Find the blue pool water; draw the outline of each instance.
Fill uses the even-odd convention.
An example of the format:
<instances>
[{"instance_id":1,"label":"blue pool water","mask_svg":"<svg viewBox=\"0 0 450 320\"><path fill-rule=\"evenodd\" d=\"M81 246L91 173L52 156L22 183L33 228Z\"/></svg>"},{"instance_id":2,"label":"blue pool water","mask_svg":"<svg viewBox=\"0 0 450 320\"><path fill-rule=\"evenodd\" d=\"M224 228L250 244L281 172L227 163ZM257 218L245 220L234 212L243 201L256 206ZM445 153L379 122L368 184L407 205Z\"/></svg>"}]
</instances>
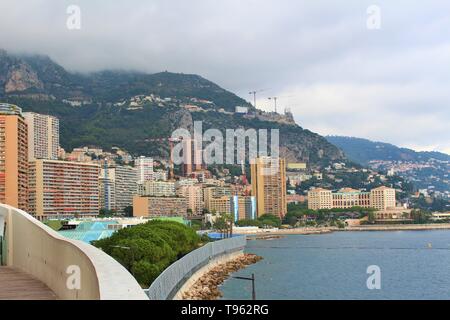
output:
<instances>
[{"instance_id":1,"label":"blue pool water","mask_svg":"<svg viewBox=\"0 0 450 320\"><path fill-rule=\"evenodd\" d=\"M248 276L255 273L257 299L411 299L450 299L450 230L448 231L409 231L387 232L340 232L318 235L292 235L280 239L248 241L246 252L258 254L265 259L232 275ZM251 295L251 282L230 278L220 287L225 299L249 299ZM366 283L369 276L367 267L375 264L381 268L381 290L369 290Z\"/></svg>"}]
</instances>

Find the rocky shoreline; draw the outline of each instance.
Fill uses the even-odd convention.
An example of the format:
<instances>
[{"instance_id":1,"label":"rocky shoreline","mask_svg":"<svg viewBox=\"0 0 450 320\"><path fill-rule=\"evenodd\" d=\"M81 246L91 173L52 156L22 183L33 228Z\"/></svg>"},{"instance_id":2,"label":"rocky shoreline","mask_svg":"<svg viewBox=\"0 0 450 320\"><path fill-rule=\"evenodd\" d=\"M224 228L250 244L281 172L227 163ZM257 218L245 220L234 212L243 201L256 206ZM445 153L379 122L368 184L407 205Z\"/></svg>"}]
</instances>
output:
<instances>
[{"instance_id":1,"label":"rocky shoreline","mask_svg":"<svg viewBox=\"0 0 450 320\"><path fill-rule=\"evenodd\" d=\"M263 259L262 257L252 254L243 254L232 260L214 267L198 279L182 296L182 300L215 300L223 296L218 288L230 275L230 274L242 269Z\"/></svg>"}]
</instances>

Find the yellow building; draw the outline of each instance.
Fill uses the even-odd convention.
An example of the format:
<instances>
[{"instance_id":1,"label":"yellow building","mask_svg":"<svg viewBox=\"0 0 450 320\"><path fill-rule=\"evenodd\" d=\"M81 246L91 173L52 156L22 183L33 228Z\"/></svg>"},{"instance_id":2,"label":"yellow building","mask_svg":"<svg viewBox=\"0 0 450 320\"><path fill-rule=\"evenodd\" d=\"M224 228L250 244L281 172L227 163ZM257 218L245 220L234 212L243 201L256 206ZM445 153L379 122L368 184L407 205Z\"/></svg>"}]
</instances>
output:
<instances>
[{"instance_id":1,"label":"yellow building","mask_svg":"<svg viewBox=\"0 0 450 320\"><path fill-rule=\"evenodd\" d=\"M49 218L57 216L71 216L75 215L86 216L96 216L99 212L99 177L100 167L95 164L53 160L37 159L29 164L29 212L37 217L38 219Z\"/></svg>"},{"instance_id":2,"label":"yellow building","mask_svg":"<svg viewBox=\"0 0 450 320\"><path fill-rule=\"evenodd\" d=\"M332 194L333 208L343 208L343 209L355 207L362 207L367 208L371 207L370 200L370 192L364 192L350 188L343 188L337 192Z\"/></svg>"},{"instance_id":3,"label":"yellow building","mask_svg":"<svg viewBox=\"0 0 450 320\"><path fill-rule=\"evenodd\" d=\"M372 207L379 210L386 210L390 208L395 208L396 206L396 193L395 189L389 188L383 186L372 190L370 194L371 207Z\"/></svg>"},{"instance_id":4,"label":"yellow building","mask_svg":"<svg viewBox=\"0 0 450 320\"><path fill-rule=\"evenodd\" d=\"M285 159L281 158L260 157L255 159L251 166L252 195L256 197L257 209L257 217L261 216L265 214L270 214L278 216L283 219L287 212L286 189L286 166Z\"/></svg>"},{"instance_id":5,"label":"yellow building","mask_svg":"<svg viewBox=\"0 0 450 320\"><path fill-rule=\"evenodd\" d=\"M332 191L321 188L315 188L317 189L310 190L308 193L308 208L313 210L326 209L332 209L333 207L333 200Z\"/></svg>"},{"instance_id":6,"label":"yellow building","mask_svg":"<svg viewBox=\"0 0 450 320\"><path fill-rule=\"evenodd\" d=\"M0 106L0 203L4 203L26 211L28 210L27 202L28 194L28 141L27 126L20 108L14 105L1 103Z\"/></svg>"},{"instance_id":7,"label":"yellow building","mask_svg":"<svg viewBox=\"0 0 450 320\"><path fill-rule=\"evenodd\" d=\"M133 217L158 217L165 216L181 216L185 217L187 214L188 205L187 204L186 198L178 197L160 197L138 196L133 197Z\"/></svg>"},{"instance_id":8,"label":"yellow building","mask_svg":"<svg viewBox=\"0 0 450 320\"><path fill-rule=\"evenodd\" d=\"M231 214L231 200L230 196L221 196L223 197L214 198L210 198L208 202L208 209L210 213L214 213L212 212L223 214Z\"/></svg>"}]
</instances>

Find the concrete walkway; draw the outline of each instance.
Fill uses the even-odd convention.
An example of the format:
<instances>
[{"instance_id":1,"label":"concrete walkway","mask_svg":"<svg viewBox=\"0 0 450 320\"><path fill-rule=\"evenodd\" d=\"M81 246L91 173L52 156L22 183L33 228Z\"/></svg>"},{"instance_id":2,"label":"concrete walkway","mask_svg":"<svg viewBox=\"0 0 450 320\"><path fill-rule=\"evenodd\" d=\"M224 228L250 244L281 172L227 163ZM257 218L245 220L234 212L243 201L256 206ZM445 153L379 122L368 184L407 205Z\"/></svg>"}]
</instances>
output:
<instances>
[{"instance_id":1,"label":"concrete walkway","mask_svg":"<svg viewBox=\"0 0 450 320\"><path fill-rule=\"evenodd\" d=\"M9 267L0 267L0 300L56 300L57 298L55 294L43 283L29 275L25 273Z\"/></svg>"}]
</instances>

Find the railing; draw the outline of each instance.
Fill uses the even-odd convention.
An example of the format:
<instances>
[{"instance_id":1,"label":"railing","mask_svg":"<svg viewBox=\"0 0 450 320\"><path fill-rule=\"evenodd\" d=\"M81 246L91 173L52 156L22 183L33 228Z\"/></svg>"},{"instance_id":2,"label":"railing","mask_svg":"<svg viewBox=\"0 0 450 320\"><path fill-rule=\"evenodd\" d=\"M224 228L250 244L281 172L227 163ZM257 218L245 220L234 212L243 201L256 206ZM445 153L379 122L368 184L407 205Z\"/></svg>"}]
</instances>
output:
<instances>
[{"instance_id":1,"label":"railing","mask_svg":"<svg viewBox=\"0 0 450 320\"><path fill-rule=\"evenodd\" d=\"M0 232L4 227L3 236L4 249L2 253L7 266L15 268L27 273L47 285L59 299L112 300L127 299L132 300L149 299L136 281L126 269L111 257L95 247L82 242L65 238L50 228L41 223L22 210L0 204Z\"/></svg>"},{"instance_id":2,"label":"railing","mask_svg":"<svg viewBox=\"0 0 450 320\"><path fill-rule=\"evenodd\" d=\"M223 255L245 249L246 243L246 237L242 236L213 242L211 242L198 249L191 252L165 269L155 281L151 285L147 292L150 300L168 300L173 298L187 280L197 271L208 264L213 259Z\"/></svg>"}]
</instances>

